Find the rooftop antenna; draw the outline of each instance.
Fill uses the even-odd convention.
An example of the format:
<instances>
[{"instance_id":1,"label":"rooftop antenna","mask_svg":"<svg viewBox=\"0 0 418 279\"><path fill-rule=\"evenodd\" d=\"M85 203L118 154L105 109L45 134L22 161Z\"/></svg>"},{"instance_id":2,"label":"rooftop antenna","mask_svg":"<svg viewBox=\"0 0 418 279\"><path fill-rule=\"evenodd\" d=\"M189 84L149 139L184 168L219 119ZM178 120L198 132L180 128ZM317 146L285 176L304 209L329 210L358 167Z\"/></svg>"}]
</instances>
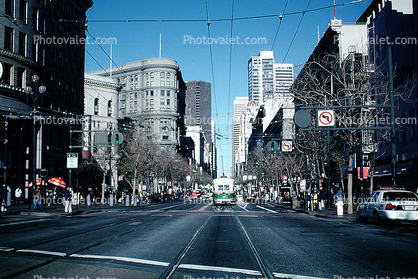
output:
<instances>
[{"instance_id":1,"label":"rooftop antenna","mask_svg":"<svg viewBox=\"0 0 418 279\"><path fill-rule=\"evenodd\" d=\"M160 32L160 36L159 49L159 58L161 58L161 34Z\"/></svg>"},{"instance_id":2,"label":"rooftop antenna","mask_svg":"<svg viewBox=\"0 0 418 279\"><path fill-rule=\"evenodd\" d=\"M333 1L334 5L334 19L336 19L336 7L335 0Z\"/></svg>"}]
</instances>

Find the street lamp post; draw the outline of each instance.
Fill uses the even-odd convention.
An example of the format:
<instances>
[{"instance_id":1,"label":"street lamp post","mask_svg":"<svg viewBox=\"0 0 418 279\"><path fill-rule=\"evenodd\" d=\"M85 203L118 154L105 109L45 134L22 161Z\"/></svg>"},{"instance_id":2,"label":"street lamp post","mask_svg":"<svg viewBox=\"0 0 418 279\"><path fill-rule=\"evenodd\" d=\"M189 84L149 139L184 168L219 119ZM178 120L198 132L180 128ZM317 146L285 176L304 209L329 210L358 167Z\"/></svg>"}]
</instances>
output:
<instances>
[{"instance_id":1,"label":"street lamp post","mask_svg":"<svg viewBox=\"0 0 418 279\"><path fill-rule=\"evenodd\" d=\"M32 113L33 121L33 135L32 158L32 181L33 185L32 190L32 196L36 187L36 122L35 115L37 111L36 110L36 103L39 97L43 98L42 97L44 92L45 94L46 90L46 87L42 85L40 87L38 84L39 80L39 76L35 74L31 78L31 79L33 83L33 88L29 86L25 88L25 92L28 99L31 98L33 103L33 109ZM32 200L30 204L32 205L33 199L32 197Z\"/></svg>"}]
</instances>

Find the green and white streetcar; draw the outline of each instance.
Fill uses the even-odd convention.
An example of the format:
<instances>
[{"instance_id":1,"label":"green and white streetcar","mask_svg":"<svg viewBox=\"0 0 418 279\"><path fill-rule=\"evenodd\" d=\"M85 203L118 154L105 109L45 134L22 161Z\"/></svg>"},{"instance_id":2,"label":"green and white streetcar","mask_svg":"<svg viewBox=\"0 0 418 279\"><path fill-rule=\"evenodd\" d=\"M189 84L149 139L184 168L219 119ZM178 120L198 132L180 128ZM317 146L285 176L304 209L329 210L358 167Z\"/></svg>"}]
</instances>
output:
<instances>
[{"instance_id":1,"label":"green and white streetcar","mask_svg":"<svg viewBox=\"0 0 418 279\"><path fill-rule=\"evenodd\" d=\"M222 205L231 206L235 204L235 197L234 180L230 178L225 177L221 177L213 180L213 201L216 206Z\"/></svg>"}]
</instances>

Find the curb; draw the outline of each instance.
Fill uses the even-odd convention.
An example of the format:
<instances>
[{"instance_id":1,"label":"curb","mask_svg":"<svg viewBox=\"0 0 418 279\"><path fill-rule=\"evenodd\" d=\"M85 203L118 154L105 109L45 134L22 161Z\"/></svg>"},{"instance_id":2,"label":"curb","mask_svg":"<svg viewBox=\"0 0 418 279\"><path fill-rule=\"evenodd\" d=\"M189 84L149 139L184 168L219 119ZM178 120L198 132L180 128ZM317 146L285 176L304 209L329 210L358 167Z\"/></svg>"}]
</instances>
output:
<instances>
[{"instance_id":1,"label":"curb","mask_svg":"<svg viewBox=\"0 0 418 279\"><path fill-rule=\"evenodd\" d=\"M330 215L326 214L318 213L314 211L305 210L305 209L292 208L285 206L272 203L270 204L276 207L280 207L289 210L295 211L295 212L307 214L315 217L322 218L340 219L345 220L356 221L356 217L351 216L347 216L341 215L343 216L335 215Z\"/></svg>"}]
</instances>

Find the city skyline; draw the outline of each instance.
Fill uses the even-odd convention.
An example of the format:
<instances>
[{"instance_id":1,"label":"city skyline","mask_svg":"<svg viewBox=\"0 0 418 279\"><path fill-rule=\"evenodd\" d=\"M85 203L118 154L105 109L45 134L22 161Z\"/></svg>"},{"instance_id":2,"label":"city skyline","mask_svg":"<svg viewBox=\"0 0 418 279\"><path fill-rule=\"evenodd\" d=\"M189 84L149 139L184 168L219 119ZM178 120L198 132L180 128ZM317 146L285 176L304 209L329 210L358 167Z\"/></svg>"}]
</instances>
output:
<instances>
[{"instance_id":1,"label":"city skyline","mask_svg":"<svg viewBox=\"0 0 418 279\"><path fill-rule=\"evenodd\" d=\"M212 117L216 124L216 131L220 136L218 140L218 154L224 154L226 176L230 174L231 165L232 105L236 96L248 96L247 71L248 58L264 50L273 50L278 63L293 63L295 67L295 76L318 42L318 28L320 34L325 31L334 14L333 2L326 3L290 2L286 8L283 2L278 4L270 0L256 5L234 4L233 24L231 33L231 12L232 4L219 1L211 2L206 6L204 2L188 1L179 6L174 3L168 3L163 8L157 3L152 2L139 4L133 3L129 10L122 6L117 5L108 10L109 2L96 2L88 12L87 35L91 43L93 37L103 44L99 45L92 43L86 45L86 72L109 68L110 56L113 60L113 67L135 61L158 57L161 49L161 57L175 59L179 65L185 81L194 80L204 80L212 83ZM354 23L372 1L366 1L343 5L344 1L336 1L337 18L341 18L344 23ZM208 27L207 14L210 21L209 29L213 44L208 44ZM250 38L249 44L245 44L245 38ZM112 45L108 44L115 38ZM280 20L279 14L283 15Z\"/></svg>"}]
</instances>

